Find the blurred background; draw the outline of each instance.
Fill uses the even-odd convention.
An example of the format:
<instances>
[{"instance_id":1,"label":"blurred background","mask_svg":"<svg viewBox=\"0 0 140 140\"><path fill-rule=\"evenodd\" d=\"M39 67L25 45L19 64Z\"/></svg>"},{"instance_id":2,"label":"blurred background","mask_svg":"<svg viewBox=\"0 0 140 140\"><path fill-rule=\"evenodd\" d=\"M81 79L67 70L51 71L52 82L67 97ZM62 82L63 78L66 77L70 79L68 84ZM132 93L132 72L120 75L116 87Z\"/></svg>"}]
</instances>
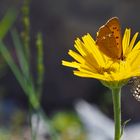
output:
<instances>
[{"instance_id":1,"label":"blurred background","mask_svg":"<svg viewBox=\"0 0 140 140\"><path fill-rule=\"evenodd\" d=\"M87 33L89 33L95 38L99 27L103 25L108 19L115 16L119 17L121 24L123 33L125 28L127 27L132 29L132 34L140 30L140 20L139 16L140 8L139 10L140 1L136 0L110 0L106 1L102 0L58 0L60 1L54 0L32 0L30 4L31 39L31 43L30 44L32 56L31 59L31 66L34 77L36 77L36 72L34 69L35 65L36 52L35 47L35 34L39 31L43 32L44 52L44 57L45 73L43 87L43 92L41 98L41 104L46 113L51 117L55 117L60 114L66 116L62 113L69 112L75 115L77 120L77 114L75 110L75 105L80 99L84 100L88 103L96 105L103 113L111 119L113 118L112 99L110 91L106 88L102 86L100 82L94 79L89 79L77 77L72 74L72 69L62 66L61 63L62 60L71 60L67 53L69 49L74 49L74 40L78 37L80 38ZM0 80L0 125L9 125L9 123L18 124L26 123L25 118L27 117L26 114L29 108L28 100L16 79L11 71L2 58L0 61L1 65ZM128 124L136 123L140 123L140 103L134 99L130 91L130 87L127 85L123 88L122 95L122 120L124 121L128 119L132 119ZM22 30L21 11L20 11L23 4L23 0L1 0L0 7L0 17L2 18L8 8L12 6L18 8L19 12L17 19L13 27L18 29L19 33ZM6 44L12 48L12 42L9 32L5 39ZM11 49L13 54L15 54L14 49ZM20 116L20 119L15 118ZM16 121L20 120L20 122Z\"/></svg>"}]
</instances>

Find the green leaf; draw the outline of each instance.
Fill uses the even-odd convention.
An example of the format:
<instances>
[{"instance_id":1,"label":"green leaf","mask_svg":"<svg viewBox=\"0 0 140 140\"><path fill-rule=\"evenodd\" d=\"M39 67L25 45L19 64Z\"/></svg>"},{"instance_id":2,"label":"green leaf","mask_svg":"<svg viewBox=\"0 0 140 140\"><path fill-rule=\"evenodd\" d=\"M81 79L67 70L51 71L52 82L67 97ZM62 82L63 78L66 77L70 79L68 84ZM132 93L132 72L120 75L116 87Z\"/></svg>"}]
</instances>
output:
<instances>
[{"instance_id":1,"label":"green leaf","mask_svg":"<svg viewBox=\"0 0 140 140\"><path fill-rule=\"evenodd\" d=\"M124 129L126 125L126 123L127 125L129 121L130 123L131 119L129 119L125 121L122 126L121 132L121 136L120 137L123 135Z\"/></svg>"}]
</instances>

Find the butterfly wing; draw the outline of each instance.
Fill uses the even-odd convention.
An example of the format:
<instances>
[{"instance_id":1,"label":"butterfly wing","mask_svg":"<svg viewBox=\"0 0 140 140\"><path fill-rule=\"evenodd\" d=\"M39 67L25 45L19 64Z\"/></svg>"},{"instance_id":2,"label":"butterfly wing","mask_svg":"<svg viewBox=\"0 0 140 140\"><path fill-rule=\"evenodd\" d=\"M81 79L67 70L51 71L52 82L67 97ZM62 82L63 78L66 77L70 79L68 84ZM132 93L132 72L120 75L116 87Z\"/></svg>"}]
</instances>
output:
<instances>
[{"instance_id":1,"label":"butterfly wing","mask_svg":"<svg viewBox=\"0 0 140 140\"><path fill-rule=\"evenodd\" d=\"M116 17L114 17L110 19L106 24L106 25L111 31L112 32L116 42L117 47L119 50L120 54L118 55L121 55L122 51L122 42L121 29L119 19Z\"/></svg>"},{"instance_id":2,"label":"butterfly wing","mask_svg":"<svg viewBox=\"0 0 140 140\"><path fill-rule=\"evenodd\" d=\"M131 85L131 91L133 95L137 101L140 101L140 77L133 77L129 82L130 87Z\"/></svg>"},{"instance_id":3,"label":"butterfly wing","mask_svg":"<svg viewBox=\"0 0 140 140\"><path fill-rule=\"evenodd\" d=\"M96 43L101 51L109 57L114 58L121 58L122 52L122 45L121 30L119 21L117 17L113 17L115 18L111 18L106 24L101 27L100 28L97 34Z\"/></svg>"}]
</instances>

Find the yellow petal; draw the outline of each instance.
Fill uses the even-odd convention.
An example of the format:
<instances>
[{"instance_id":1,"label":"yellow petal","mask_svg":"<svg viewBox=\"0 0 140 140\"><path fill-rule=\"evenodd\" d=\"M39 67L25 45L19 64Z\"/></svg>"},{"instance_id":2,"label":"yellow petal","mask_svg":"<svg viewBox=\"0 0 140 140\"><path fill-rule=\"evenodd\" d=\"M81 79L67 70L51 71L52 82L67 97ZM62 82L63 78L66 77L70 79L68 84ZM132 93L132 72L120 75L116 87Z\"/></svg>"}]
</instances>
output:
<instances>
[{"instance_id":1,"label":"yellow petal","mask_svg":"<svg viewBox=\"0 0 140 140\"><path fill-rule=\"evenodd\" d=\"M82 37L82 38L85 45L89 53L92 53L94 57L98 63L98 64L103 65L104 63L104 58L103 57L101 52L100 54L100 52L97 46L96 46L95 42L90 35L91 34L88 34Z\"/></svg>"},{"instance_id":2,"label":"yellow petal","mask_svg":"<svg viewBox=\"0 0 140 140\"><path fill-rule=\"evenodd\" d=\"M106 80L104 81L109 80L107 79L102 75L98 74L90 73L87 72L87 73L79 71L74 71L74 74L81 77L93 78L101 80Z\"/></svg>"},{"instance_id":3,"label":"yellow petal","mask_svg":"<svg viewBox=\"0 0 140 140\"><path fill-rule=\"evenodd\" d=\"M127 49L129 45L130 39L131 30L130 29L126 29L124 35L122 42L123 50L123 54L127 53L126 52L126 48Z\"/></svg>"},{"instance_id":4,"label":"yellow petal","mask_svg":"<svg viewBox=\"0 0 140 140\"><path fill-rule=\"evenodd\" d=\"M62 60L62 65L75 68L79 68L80 67L78 63L76 62L70 62Z\"/></svg>"},{"instance_id":5,"label":"yellow petal","mask_svg":"<svg viewBox=\"0 0 140 140\"><path fill-rule=\"evenodd\" d=\"M132 39L129 46L127 51L128 53L131 52L131 51L134 46L135 41L138 35L138 31L137 34L136 32Z\"/></svg>"},{"instance_id":6,"label":"yellow petal","mask_svg":"<svg viewBox=\"0 0 140 140\"><path fill-rule=\"evenodd\" d=\"M68 54L71 56L77 61L81 63L84 63L86 61L81 57L83 56L81 56L75 52L71 50L69 50Z\"/></svg>"}]
</instances>

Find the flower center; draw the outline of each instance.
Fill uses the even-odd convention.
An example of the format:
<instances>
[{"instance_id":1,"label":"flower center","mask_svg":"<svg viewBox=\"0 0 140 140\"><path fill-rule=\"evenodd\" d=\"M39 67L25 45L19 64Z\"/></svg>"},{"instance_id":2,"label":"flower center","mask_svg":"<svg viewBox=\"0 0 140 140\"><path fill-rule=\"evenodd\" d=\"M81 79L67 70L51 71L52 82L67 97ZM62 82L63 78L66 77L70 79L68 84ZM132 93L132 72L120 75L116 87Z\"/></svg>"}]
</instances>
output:
<instances>
[{"instance_id":1,"label":"flower center","mask_svg":"<svg viewBox=\"0 0 140 140\"><path fill-rule=\"evenodd\" d=\"M102 74L107 73L108 74L115 73L119 73L125 70L126 67L124 59L123 61L121 60L116 60L116 62L108 61L105 66L100 68L99 73Z\"/></svg>"}]
</instances>

